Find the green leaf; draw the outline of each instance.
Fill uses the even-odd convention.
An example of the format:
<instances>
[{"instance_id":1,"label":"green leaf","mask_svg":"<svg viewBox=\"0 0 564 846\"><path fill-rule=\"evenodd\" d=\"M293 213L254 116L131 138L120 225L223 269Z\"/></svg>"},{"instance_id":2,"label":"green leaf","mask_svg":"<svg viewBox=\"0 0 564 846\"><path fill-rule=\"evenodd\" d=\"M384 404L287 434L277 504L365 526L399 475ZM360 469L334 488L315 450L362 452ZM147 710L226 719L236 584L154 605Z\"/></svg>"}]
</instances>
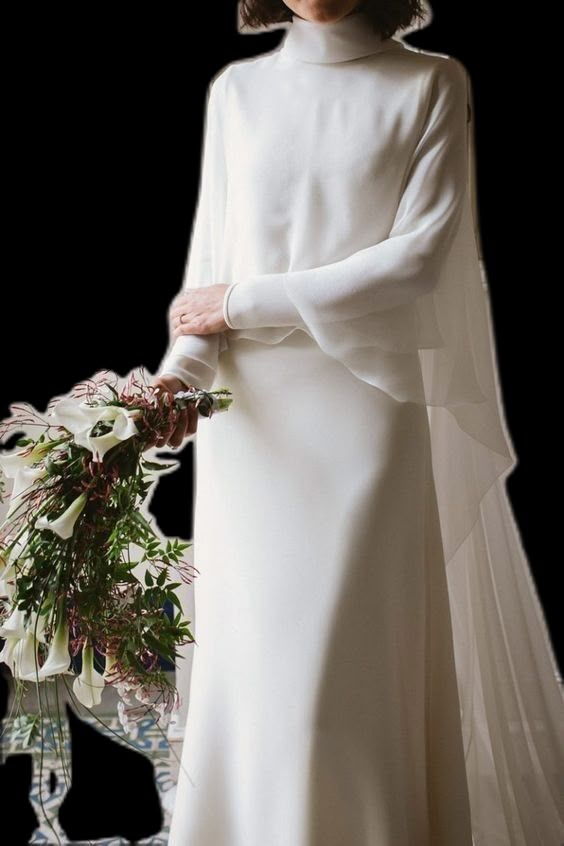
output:
<instances>
[{"instance_id":1,"label":"green leaf","mask_svg":"<svg viewBox=\"0 0 564 846\"><path fill-rule=\"evenodd\" d=\"M183 609L180 601L177 595L173 593L168 596L168 598L172 604L179 609L179 611L183 612Z\"/></svg>"},{"instance_id":2,"label":"green leaf","mask_svg":"<svg viewBox=\"0 0 564 846\"><path fill-rule=\"evenodd\" d=\"M179 462L168 463L154 462L143 460L143 466L148 469L155 471L160 471L164 469L168 469L172 467L177 466Z\"/></svg>"},{"instance_id":3,"label":"green leaf","mask_svg":"<svg viewBox=\"0 0 564 846\"><path fill-rule=\"evenodd\" d=\"M145 573L145 583L148 587L152 587L154 584L154 580L152 575L148 569Z\"/></svg>"},{"instance_id":4,"label":"green leaf","mask_svg":"<svg viewBox=\"0 0 564 846\"><path fill-rule=\"evenodd\" d=\"M125 656L130 665L132 666L145 675L148 672L142 662L138 659L134 652L128 651L125 654Z\"/></svg>"},{"instance_id":5,"label":"green leaf","mask_svg":"<svg viewBox=\"0 0 564 846\"><path fill-rule=\"evenodd\" d=\"M148 631L144 635L144 639L148 647L161 656L166 649L165 645L163 644L155 637Z\"/></svg>"}]
</instances>

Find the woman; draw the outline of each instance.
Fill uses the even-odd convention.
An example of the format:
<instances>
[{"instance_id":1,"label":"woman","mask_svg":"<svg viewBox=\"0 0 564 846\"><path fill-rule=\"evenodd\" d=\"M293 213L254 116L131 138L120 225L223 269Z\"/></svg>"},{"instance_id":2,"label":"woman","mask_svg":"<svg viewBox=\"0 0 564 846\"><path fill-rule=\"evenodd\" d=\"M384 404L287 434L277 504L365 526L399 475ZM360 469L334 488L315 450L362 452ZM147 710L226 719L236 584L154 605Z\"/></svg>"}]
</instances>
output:
<instances>
[{"instance_id":1,"label":"woman","mask_svg":"<svg viewBox=\"0 0 564 846\"><path fill-rule=\"evenodd\" d=\"M225 66L209 86L200 191L184 287L170 309L172 343L154 383L173 392L191 384L232 389L233 406L197 432L194 542L196 637L188 719L169 843L174 846L446 846L537 844L557 846L564 830L560 792L564 708L546 630L501 481L516 462L502 414L472 212L470 86L464 66L454 57L414 50L393 35L424 18L418 0L254 0L241 3L242 21L252 29L290 22L279 49ZM161 442L177 446L196 432L196 419L187 415Z\"/></svg>"}]
</instances>

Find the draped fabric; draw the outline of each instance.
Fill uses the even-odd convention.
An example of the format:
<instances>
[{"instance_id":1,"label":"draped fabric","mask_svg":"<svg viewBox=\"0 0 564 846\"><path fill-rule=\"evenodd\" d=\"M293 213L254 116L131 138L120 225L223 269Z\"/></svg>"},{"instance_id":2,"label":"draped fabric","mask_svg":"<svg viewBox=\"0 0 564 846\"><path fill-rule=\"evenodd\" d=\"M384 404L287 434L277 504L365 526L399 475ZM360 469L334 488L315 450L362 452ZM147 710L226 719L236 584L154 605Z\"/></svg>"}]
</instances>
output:
<instances>
[{"instance_id":1,"label":"draped fabric","mask_svg":"<svg viewBox=\"0 0 564 846\"><path fill-rule=\"evenodd\" d=\"M458 60L370 34L357 14L329 26L294 18L279 49L252 59L232 63L213 78L208 93L200 191L184 283L188 288L228 281L224 312L230 330L209 336L184 335L168 351L159 369L206 388L213 386L219 355L242 339L275 345L294 331L304 331L360 380L400 400L427 406L433 467L447 571L474 840L485 846L558 846L564 839L564 702L562 684L542 610L505 485L518 462L504 415L486 273L481 255L476 210L474 107L469 74ZM342 84L355 103L343 114L338 85ZM336 170L318 170L307 143ZM263 151L276 145L276 166L267 170ZM322 73L336 105L322 99ZM310 175L307 195L299 178L300 166ZM298 187L294 197L284 187L290 174ZM284 145L284 122L297 150ZM355 192L338 195L348 178ZM338 150L348 150L347 172ZM343 133L353 120L357 134ZM333 199L332 218L324 207Z\"/></svg>"}]
</instances>

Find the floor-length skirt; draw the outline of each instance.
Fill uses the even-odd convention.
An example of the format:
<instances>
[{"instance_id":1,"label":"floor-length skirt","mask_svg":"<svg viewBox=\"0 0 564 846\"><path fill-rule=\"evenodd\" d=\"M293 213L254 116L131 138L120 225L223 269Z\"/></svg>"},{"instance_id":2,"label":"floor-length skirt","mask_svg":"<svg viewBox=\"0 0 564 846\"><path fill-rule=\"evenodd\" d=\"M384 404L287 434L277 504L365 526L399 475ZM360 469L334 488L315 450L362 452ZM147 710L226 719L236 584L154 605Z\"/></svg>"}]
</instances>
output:
<instances>
[{"instance_id":1,"label":"floor-length skirt","mask_svg":"<svg viewBox=\"0 0 564 846\"><path fill-rule=\"evenodd\" d=\"M185 737L169 841L172 846L471 846L472 838L447 582L432 468L426 406L397 400L356 378L339 362L329 357L300 329L275 346L240 339L222 354L213 388L226 386L234 393L230 410L200 423L196 439L194 546L195 643Z\"/></svg>"}]
</instances>

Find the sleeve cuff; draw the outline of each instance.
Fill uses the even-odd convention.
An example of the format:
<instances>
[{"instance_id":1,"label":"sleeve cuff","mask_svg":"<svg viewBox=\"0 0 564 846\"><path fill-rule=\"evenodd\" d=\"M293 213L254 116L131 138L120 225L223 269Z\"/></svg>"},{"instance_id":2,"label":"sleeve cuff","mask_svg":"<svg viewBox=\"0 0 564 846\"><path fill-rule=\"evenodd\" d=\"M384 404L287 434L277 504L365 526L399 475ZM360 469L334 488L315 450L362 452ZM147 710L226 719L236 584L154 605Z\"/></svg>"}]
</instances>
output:
<instances>
[{"instance_id":1,"label":"sleeve cuff","mask_svg":"<svg viewBox=\"0 0 564 846\"><path fill-rule=\"evenodd\" d=\"M158 375L171 374L180 379L186 386L191 385L207 390L211 387L216 376L219 342L219 335L200 336L196 335L182 335L176 338L168 354L164 359L157 371Z\"/></svg>"},{"instance_id":2,"label":"sleeve cuff","mask_svg":"<svg viewBox=\"0 0 564 846\"><path fill-rule=\"evenodd\" d=\"M209 390L215 378L215 371L202 363L197 362L190 358L178 355L170 355L164 361L158 372L158 376L167 374L175 376L183 382L186 387L193 385L204 390Z\"/></svg>"},{"instance_id":3,"label":"sleeve cuff","mask_svg":"<svg viewBox=\"0 0 564 846\"><path fill-rule=\"evenodd\" d=\"M251 277L243 283L234 283L226 290L223 305L224 319L229 328L237 330L242 329L264 327L301 325L302 321L300 314L287 294L285 285L286 273L271 273Z\"/></svg>"}]
</instances>

